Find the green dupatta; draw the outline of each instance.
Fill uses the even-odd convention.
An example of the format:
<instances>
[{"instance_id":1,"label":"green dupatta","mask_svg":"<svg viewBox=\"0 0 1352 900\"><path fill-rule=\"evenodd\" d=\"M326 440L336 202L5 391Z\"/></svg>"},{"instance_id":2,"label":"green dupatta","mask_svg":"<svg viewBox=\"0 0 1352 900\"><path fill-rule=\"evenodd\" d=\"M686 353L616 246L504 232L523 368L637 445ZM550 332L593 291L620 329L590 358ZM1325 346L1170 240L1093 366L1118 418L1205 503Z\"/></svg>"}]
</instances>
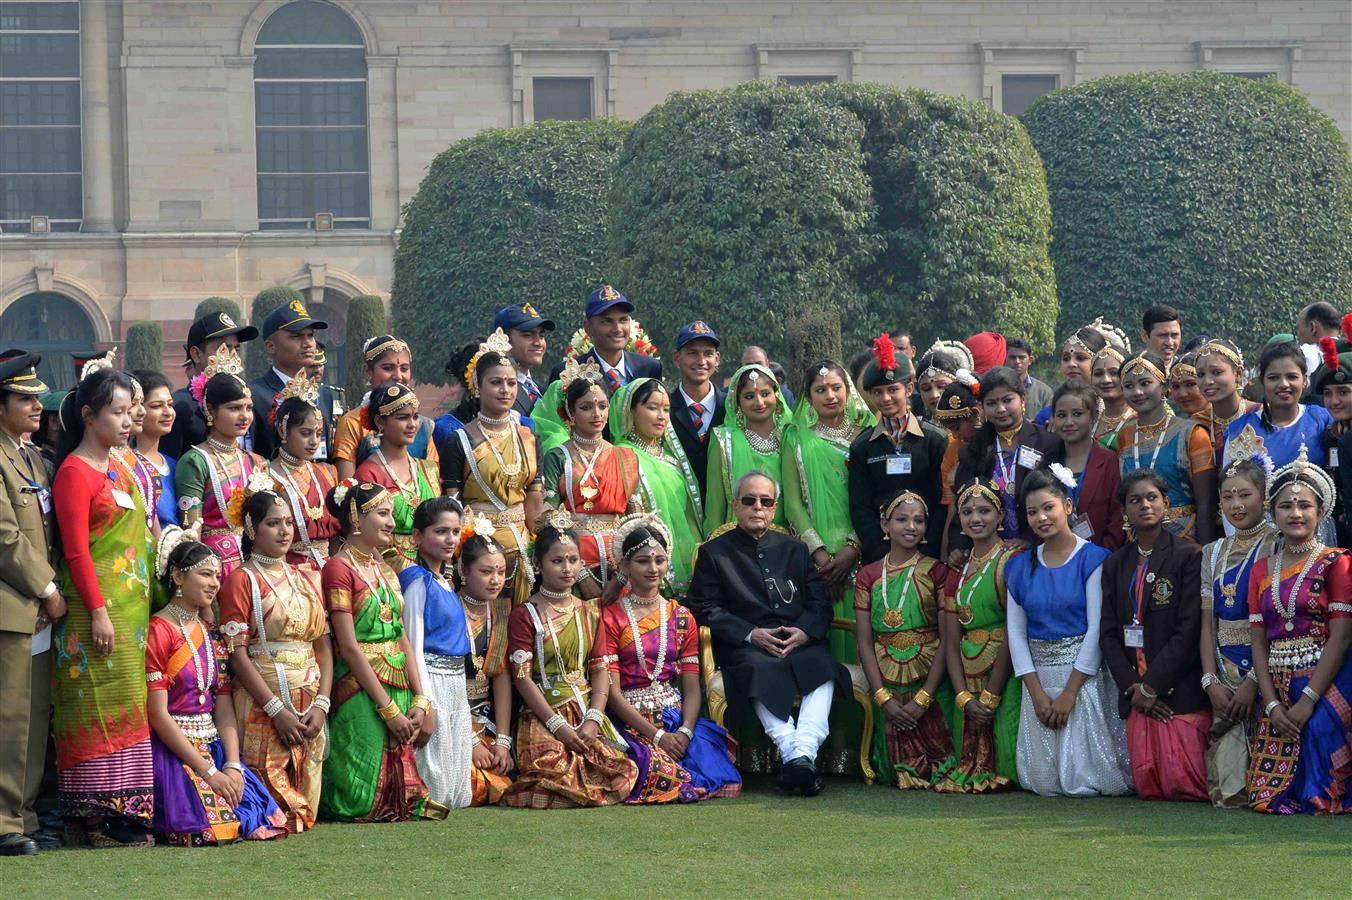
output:
<instances>
[{"instance_id":1,"label":"green dupatta","mask_svg":"<svg viewBox=\"0 0 1352 900\"><path fill-rule=\"evenodd\" d=\"M730 388L726 399L724 424L710 430L709 439L714 443L710 449L704 522L704 531L707 536L720 526L735 521L732 505L734 487L740 478L754 471L768 475L777 485L781 485L781 463L783 447L773 453L763 454L753 449L748 441L743 427L738 424L737 386L744 374L753 371L770 380L776 391L777 402L774 420L776 429L781 435L790 413L777 380L769 368L759 364L751 364L739 367L729 380ZM788 521L783 498L777 506L773 524L788 528Z\"/></svg>"},{"instance_id":2,"label":"green dupatta","mask_svg":"<svg viewBox=\"0 0 1352 900\"><path fill-rule=\"evenodd\" d=\"M696 476L669 421L660 443L661 455L656 455L636 435L633 422L632 400L640 386L654 379L639 378L622 387L611 399L609 425L614 445L633 448L639 461L641 495L646 510L658 513L672 535L670 579L677 593L683 596L691 576L694 556L702 537L699 524L702 510Z\"/></svg>"}]
</instances>

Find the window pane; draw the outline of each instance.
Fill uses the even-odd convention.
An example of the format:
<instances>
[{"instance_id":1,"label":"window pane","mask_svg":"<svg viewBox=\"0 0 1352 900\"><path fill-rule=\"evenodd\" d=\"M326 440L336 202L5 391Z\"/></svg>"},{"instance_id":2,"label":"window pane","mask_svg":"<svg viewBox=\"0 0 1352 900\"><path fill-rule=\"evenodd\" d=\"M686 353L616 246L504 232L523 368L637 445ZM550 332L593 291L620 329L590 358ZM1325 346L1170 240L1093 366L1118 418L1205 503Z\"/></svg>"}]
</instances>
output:
<instances>
[{"instance_id":1,"label":"window pane","mask_svg":"<svg viewBox=\"0 0 1352 900\"><path fill-rule=\"evenodd\" d=\"M364 78L366 74L365 52L361 49L339 49L271 50L260 48L256 51L255 77L265 79L314 78Z\"/></svg>"},{"instance_id":2,"label":"window pane","mask_svg":"<svg viewBox=\"0 0 1352 900\"><path fill-rule=\"evenodd\" d=\"M1059 86L1059 76L1052 74L1002 75L1002 112L1011 115L1020 115L1027 110L1035 100Z\"/></svg>"},{"instance_id":3,"label":"window pane","mask_svg":"<svg viewBox=\"0 0 1352 900\"><path fill-rule=\"evenodd\" d=\"M837 81L837 76L829 74L819 74L817 75L784 75L780 76L780 82L793 86L801 86L824 83L833 83Z\"/></svg>"},{"instance_id":4,"label":"window pane","mask_svg":"<svg viewBox=\"0 0 1352 900\"><path fill-rule=\"evenodd\" d=\"M46 77L62 76L79 77L79 34L50 34L34 33L30 34L0 34L0 53L5 77L35 76Z\"/></svg>"},{"instance_id":5,"label":"window pane","mask_svg":"<svg viewBox=\"0 0 1352 900\"><path fill-rule=\"evenodd\" d=\"M76 128L26 128L0 130L0 173L81 172L80 133Z\"/></svg>"},{"instance_id":6,"label":"window pane","mask_svg":"<svg viewBox=\"0 0 1352 900\"><path fill-rule=\"evenodd\" d=\"M367 170L367 137L365 128L332 130L276 129L259 128L258 133L258 149L257 170L261 173L294 173L363 172Z\"/></svg>"},{"instance_id":7,"label":"window pane","mask_svg":"<svg viewBox=\"0 0 1352 900\"><path fill-rule=\"evenodd\" d=\"M557 120L569 121L590 119L592 115L592 78L533 78L534 121Z\"/></svg>"},{"instance_id":8,"label":"window pane","mask_svg":"<svg viewBox=\"0 0 1352 900\"><path fill-rule=\"evenodd\" d=\"M43 2L2 2L0 6L0 30L77 30L79 25L79 9L78 2L53 3Z\"/></svg>"},{"instance_id":9,"label":"window pane","mask_svg":"<svg viewBox=\"0 0 1352 900\"><path fill-rule=\"evenodd\" d=\"M20 219L26 220L33 215L45 215L55 218L80 218L82 205L81 177L77 175L21 175L0 175L0 220Z\"/></svg>"},{"instance_id":10,"label":"window pane","mask_svg":"<svg viewBox=\"0 0 1352 900\"><path fill-rule=\"evenodd\" d=\"M359 82L264 82L256 84L257 122L258 126L279 125L322 125L327 126L364 125L366 118L366 84Z\"/></svg>"},{"instance_id":11,"label":"window pane","mask_svg":"<svg viewBox=\"0 0 1352 900\"><path fill-rule=\"evenodd\" d=\"M259 219L292 218L311 218L315 212L330 212L339 217L369 217L369 198L368 175L260 175L258 181Z\"/></svg>"},{"instance_id":12,"label":"window pane","mask_svg":"<svg viewBox=\"0 0 1352 900\"><path fill-rule=\"evenodd\" d=\"M298 0L282 7L269 17L260 31L257 43L259 47L271 44L336 44L363 45L362 35L354 22L343 12L332 5L311 0Z\"/></svg>"},{"instance_id":13,"label":"window pane","mask_svg":"<svg viewBox=\"0 0 1352 900\"><path fill-rule=\"evenodd\" d=\"M54 82L0 82L0 125L79 125L79 82L71 81Z\"/></svg>"}]
</instances>

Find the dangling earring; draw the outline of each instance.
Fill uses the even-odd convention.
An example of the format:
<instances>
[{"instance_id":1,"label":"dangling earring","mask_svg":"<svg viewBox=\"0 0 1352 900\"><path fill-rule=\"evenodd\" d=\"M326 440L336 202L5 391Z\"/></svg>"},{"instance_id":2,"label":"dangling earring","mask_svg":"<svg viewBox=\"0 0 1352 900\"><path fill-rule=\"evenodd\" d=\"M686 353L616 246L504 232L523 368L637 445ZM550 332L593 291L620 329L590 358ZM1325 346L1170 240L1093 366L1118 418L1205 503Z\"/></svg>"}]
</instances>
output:
<instances>
[{"instance_id":1,"label":"dangling earring","mask_svg":"<svg viewBox=\"0 0 1352 900\"><path fill-rule=\"evenodd\" d=\"M740 409L738 409L735 415L735 422L739 429L744 429L747 423L747 419L745 413Z\"/></svg>"},{"instance_id":2,"label":"dangling earring","mask_svg":"<svg viewBox=\"0 0 1352 900\"><path fill-rule=\"evenodd\" d=\"M174 596L175 600L183 597L183 590L182 585L177 585L175 591Z\"/></svg>"},{"instance_id":3,"label":"dangling earring","mask_svg":"<svg viewBox=\"0 0 1352 900\"><path fill-rule=\"evenodd\" d=\"M213 426L214 422L214 417L209 411L205 413L206 423L209 429Z\"/></svg>"}]
</instances>

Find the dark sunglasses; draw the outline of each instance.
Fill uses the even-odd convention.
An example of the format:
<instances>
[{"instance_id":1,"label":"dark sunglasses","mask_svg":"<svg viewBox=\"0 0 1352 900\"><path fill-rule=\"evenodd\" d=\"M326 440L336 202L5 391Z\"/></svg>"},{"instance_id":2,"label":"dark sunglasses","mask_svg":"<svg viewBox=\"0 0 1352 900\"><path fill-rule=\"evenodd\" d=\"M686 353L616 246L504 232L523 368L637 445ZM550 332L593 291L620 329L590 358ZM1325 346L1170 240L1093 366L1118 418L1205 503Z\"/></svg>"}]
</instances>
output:
<instances>
[{"instance_id":1,"label":"dark sunglasses","mask_svg":"<svg viewBox=\"0 0 1352 900\"><path fill-rule=\"evenodd\" d=\"M754 507L758 505L764 508L770 508L775 506L776 502L775 498L764 496L757 497L755 496L744 496L738 499L742 506L749 507Z\"/></svg>"}]
</instances>

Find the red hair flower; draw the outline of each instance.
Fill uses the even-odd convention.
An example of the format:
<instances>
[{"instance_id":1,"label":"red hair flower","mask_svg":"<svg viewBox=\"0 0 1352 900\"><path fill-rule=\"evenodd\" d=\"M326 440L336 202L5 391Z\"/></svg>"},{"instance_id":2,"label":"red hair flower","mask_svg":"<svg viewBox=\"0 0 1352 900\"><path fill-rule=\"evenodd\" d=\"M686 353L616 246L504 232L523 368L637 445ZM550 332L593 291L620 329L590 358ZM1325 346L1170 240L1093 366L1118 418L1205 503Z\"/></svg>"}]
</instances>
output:
<instances>
[{"instance_id":1,"label":"red hair flower","mask_svg":"<svg viewBox=\"0 0 1352 900\"><path fill-rule=\"evenodd\" d=\"M1343 317L1341 324L1342 330L1349 341L1352 341L1352 312Z\"/></svg>"},{"instance_id":2,"label":"red hair flower","mask_svg":"<svg viewBox=\"0 0 1352 900\"><path fill-rule=\"evenodd\" d=\"M897 369L896 348L889 334L883 332L873 341L873 352L878 365L881 371L889 371Z\"/></svg>"},{"instance_id":3,"label":"red hair flower","mask_svg":"<svg viewBox=\"0 0 1352 900\"><path fill-rule=\"evenodd\" d=\"M1321 352L1324 365L1332 372L1337 372L1339 365L1339 361L1336 343L1332 337L1324 336L1319 339L1318 345Z\"/></svg>"}]
</instances>

